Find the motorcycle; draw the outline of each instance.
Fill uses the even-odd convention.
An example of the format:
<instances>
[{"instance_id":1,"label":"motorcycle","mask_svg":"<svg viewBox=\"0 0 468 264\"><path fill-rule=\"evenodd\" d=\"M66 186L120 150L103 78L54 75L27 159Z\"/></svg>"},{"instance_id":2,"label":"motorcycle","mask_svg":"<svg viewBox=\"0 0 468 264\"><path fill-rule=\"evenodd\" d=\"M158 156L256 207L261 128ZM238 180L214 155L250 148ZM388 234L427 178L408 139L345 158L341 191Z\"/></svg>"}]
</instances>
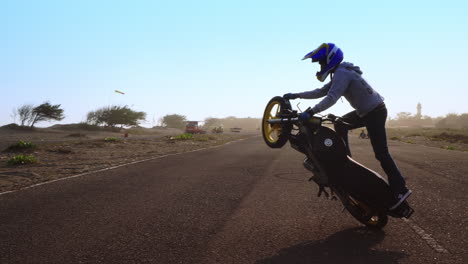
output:
<instances>
[{"instance_id":1,"label":"motorcycle","mask_svg":"<svg viewBox=\"0 0 468 264\"><path fill-rule=\"evenodd\" d=\"M393 210L388 210L396 201L387 181L378 174L348 156L345 144L342 138L338 136L334 130L327 126L337 124L349 125L340 118L331 114L321 117L313 116L308 120L300 120L298 110L293 110L289 101L280 96L276 96L270 100L265 109L262 122L262 132L265 143L272 148L281 148L289 141L292 148L306 155L303 166L313 174L309 181L314 181L319 187L318 196L324 195L333 200L339 199L347 211L357 220L369 228L381 229L388 223L388 215L397 218L409 218L414 211L406 200Z\"/></svg>"}]
</instances>

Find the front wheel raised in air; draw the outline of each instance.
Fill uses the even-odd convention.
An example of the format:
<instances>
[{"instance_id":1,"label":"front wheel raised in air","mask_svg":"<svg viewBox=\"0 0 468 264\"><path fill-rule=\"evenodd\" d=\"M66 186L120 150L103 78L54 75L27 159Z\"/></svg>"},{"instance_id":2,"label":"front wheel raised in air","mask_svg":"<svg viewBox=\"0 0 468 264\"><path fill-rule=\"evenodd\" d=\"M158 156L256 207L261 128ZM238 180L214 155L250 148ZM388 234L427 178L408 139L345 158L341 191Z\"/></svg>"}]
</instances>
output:
<instances>
[{"instance_id":1,"label":"front wheel raised in air","mask_svg":"<svg viewBox=\"0 0 468 264\"><path fill-rule=\"evenodd\" d=\"M272 124L268 123L269 120L279 118L280 112L286 109L291 110L290 104L283 98L279 96L276 96L269 101L265 109L262 121L262 132L263 138L265 142L269 147L274 148L281 148L287 143L289 135L293 126L289 124Z\"/></svg>"}]
</instances>

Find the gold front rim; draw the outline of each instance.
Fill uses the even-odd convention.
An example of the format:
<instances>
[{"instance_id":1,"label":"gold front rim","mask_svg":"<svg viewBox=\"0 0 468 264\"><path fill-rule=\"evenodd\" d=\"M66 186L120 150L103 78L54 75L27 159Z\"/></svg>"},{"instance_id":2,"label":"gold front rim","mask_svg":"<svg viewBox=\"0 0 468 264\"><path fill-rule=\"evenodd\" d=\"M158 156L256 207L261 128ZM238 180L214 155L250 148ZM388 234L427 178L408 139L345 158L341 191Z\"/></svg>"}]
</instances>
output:
<instances>
[{"instance_id":1,"label":"gold front rim","mask_svg":"<svg viewBox=\"0 0 468 264\"><path fill-rule=\"evenodd\" d=\"M263 120L263 132L266 139L271 143L276 143L278 140L281 133L281 126L280 124L276 124L272 125L268 123L268 120L278 118L281 108L281 103L277 101L273 101L267 106Z\"/></svg>"}]
</instances>

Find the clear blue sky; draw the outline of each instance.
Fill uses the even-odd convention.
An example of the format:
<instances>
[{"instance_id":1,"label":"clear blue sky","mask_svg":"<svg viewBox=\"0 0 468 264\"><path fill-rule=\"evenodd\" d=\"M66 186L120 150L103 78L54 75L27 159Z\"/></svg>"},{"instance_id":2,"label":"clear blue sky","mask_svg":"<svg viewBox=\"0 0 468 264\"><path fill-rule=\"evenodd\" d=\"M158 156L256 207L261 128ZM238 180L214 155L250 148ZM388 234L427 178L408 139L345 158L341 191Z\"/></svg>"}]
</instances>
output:
<instances>
[{"instance_id":1,"label":"clear blue sky","mask_svg":"<svg viewBox=\"0 0 468 264\"><path fill-rule=\"evenodd\" d=\"M83 122L88 111L111 104L128 105L139 111L148 112L148 126L164 115L174 113L186 115L190 120L201 120L207 117L261 117L265 105L271 97L289 92L301 92L323 86L315 77L319 65L301 61L302 56L324 42L335 42L344 52L345 60L359 65L364 72L364 76L375 89L384 96L391 116L403 111L416 112L416 103L421 102L424 115L441 116L451 112L459 113L468 112L466 70L465 64L468 58L468 1L262 1L62 1L41 1L5 0L0 10L0 86L1 92L0 125L12 122L11 113L14 108L24 104L39 104L47 100L64 108L66 117L61 123ZM352 110L346 100L340 101L327 111L340 115ZM319 100L301 100L301 108L314 105ZM112 92L117 89L127 93L123 95Z\"/></svg>"}]
</instances>

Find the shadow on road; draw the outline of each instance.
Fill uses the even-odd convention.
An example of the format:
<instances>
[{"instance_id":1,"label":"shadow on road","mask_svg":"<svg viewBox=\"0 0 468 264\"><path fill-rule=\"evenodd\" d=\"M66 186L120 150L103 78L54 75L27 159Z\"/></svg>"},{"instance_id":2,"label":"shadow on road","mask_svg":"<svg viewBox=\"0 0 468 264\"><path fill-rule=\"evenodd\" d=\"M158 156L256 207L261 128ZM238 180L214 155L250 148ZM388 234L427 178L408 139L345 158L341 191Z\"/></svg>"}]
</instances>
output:
<instances>
[{"instance_id":1,"label":"shadow on road","mask_svg":"<svg viewBox=\"0 0 468 264\"><path fill-rule=\"evenodd\" d=\"M364 227L358 227L341 231L330 236L322 240L306 242L286 248L280 250L277 255L256 261L255 264L290 263L300 264L303 263L323 264L344 263L348 264L357 263L374 263L385 264L398 263L398 260L406 256L406 253L387 251L383 251L370 248L379 243L384 239L385 235L384 231L373 231L369 230Z\"/></svg>"}]
</instances>

